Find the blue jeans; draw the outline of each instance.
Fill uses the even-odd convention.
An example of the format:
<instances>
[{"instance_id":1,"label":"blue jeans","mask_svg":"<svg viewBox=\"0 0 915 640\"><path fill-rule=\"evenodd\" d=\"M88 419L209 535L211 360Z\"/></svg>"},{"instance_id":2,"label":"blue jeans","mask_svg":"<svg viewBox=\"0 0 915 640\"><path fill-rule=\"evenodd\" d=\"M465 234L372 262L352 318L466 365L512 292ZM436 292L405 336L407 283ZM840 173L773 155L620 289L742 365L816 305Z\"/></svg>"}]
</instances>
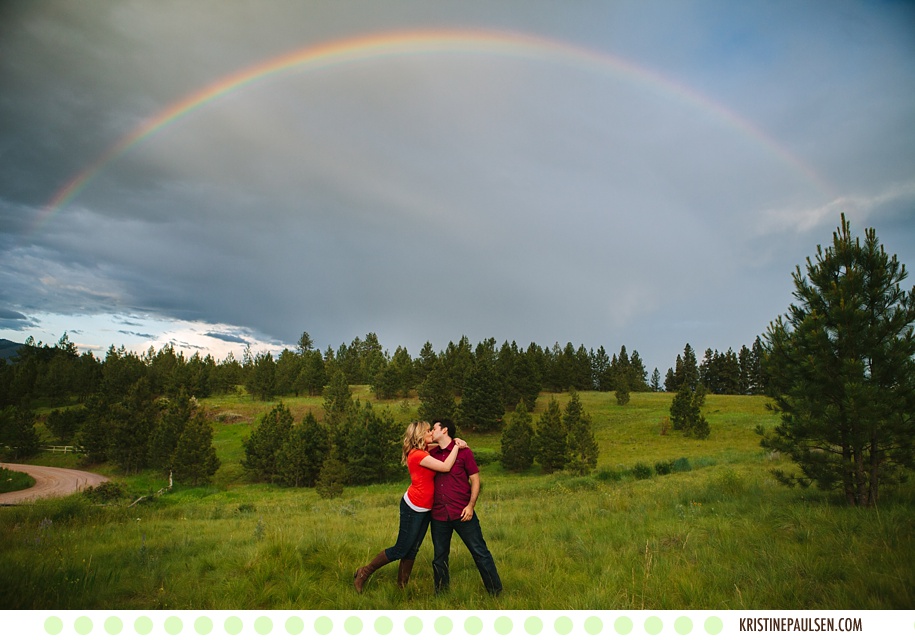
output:
<instances>
[{"instance_id":1,"label":"blue jeans","mask_svg":"<svg viewBox=\"0 0 915 640\"><path fill-rule=\"evenodd\" d=\"M492 555L488 549L483 536L478 517L475 513L470 521L464 522L457 520L446 521L432 520L431 531L434 548L433 571L434 584L436 593L447 589L450 585L449 562L450 548L453 532L457 532L459 536L469 550L488 592L494 596L502 592L502 584Z\"/></svg>"},{"instance_id":2,"label":"blue jeans","mask_svg":"<svg viewBox=\"0 0 915 640\"><path fill-rule=\"evenodd\" d=\"M385 554L389 561L401 559L415 559L419 549L428 529L431 518L431 512L418 512L412 509L402 497L400 504L400 523L398 535L395 545L385 550Z\"/></svg>"}]
</instances>

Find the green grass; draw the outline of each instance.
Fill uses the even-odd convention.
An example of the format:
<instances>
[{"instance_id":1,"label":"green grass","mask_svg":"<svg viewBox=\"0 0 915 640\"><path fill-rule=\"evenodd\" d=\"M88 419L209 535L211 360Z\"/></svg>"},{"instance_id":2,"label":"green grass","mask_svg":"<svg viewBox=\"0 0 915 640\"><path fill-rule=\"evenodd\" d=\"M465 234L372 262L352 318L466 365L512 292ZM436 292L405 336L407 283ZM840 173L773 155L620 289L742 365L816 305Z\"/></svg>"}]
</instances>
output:
<instances>
[{"instance_id":1,"label":"green grass","mask_svg":"<svg viewBox=\"0 0 915 640\"><path fill-rule=\"evenodd\" d=\"M18 491L30 488L35 485L35 480L27 474L10 470L6 468L0 467L0 493L5 493Z\"/></svg>"},{"instance_id":2,"label":"green grass","mask_svg":"<svg viewBox=\"0 0 915 640\"><path fill-rule=\"evenodd\" d=\"M755 426L775 424L763 398L709 396L705 409L713 434L704 442L659 433L672 398L667 394L633 394L629 405L618 407L613 394L581 393L601 447L597 473L584 477L504 472L496 461L485 465L478 513L506 589L497 600L487 595L467 549L455 538L451 555L452 589L438 598L431 593L431 542L427 537L406 591L396 588L396 563L378 570L360 596L352 588L352 572L394 541L398 522L397 504L407 482L346 489L341 499L323 500L311 489L288 489L246 482L240 465L242 436L272 403L257 403L243 396L214 398L203 403L214 422L216 445L223 464L211 488L181 488L128 509L129 500L110 506L93 505L80 495L0 510L0 588L8 608L347 609L911 609L915 603L915 494L910 486L884 496L878 510L851 509L823 493L788 489L774 482L769 471L791 465L759 448ZM93 469L116 477L136 495L151 493L167 483L155 474L121 478L109 467ZM462 433L476 451L499 452L499 434ZM320 414L319 398L285 398L297 418L310 409ZM405 423L418 404L415 398L383 404ZM654 472L656 464L685 458L689 464L662 476ZM640 463L653 471L647 479L637 479L632 470ZM228 423L216 420L219 413L237 414ZM540 397L538 413L550 398Z\"/></svg>"}]
</instances>

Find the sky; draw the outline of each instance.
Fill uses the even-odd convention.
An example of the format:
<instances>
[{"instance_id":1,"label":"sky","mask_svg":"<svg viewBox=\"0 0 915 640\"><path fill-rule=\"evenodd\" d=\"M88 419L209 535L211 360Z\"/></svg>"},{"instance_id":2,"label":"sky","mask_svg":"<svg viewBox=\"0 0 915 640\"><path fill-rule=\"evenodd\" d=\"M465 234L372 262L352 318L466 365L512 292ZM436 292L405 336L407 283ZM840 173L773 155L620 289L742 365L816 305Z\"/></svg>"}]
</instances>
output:
<instances>
[{"instance_id":1,"label":"sky","mask_svg":"<svg viewBox=\"0 0 915 640\"><path fill-rule=\"evenodd\" d=\"M857 235L872 226L890 254L915 269L915 5L906 2L752 1L359 1L3 0L0 14L0 338L55 343L65 331L77 347L102 357L110 345L138 352L171 344L187 355L281 351L306 331L322 351L374 332L390 354L401 345L415 357L427 341L439 352L465 335L473 345L492 337L501 342L638 351L647 367L665 373L688 342L698 353L750 345L792 301L792 271L830 241L844 211Z\"/></svg>"}]
</instances>

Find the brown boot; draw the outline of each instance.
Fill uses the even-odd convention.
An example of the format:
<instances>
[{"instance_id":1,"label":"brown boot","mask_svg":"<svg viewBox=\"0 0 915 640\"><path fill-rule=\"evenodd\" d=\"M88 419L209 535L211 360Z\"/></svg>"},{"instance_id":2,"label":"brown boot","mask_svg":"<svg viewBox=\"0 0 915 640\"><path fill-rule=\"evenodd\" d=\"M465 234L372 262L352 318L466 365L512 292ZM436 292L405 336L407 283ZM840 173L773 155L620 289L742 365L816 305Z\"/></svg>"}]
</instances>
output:
<instances>
[{"instance_id":1,"label":"brown boot","mask_svg":"<svg viewBox=\"0 0 915 640\"><path fill-rule=\"evenodd\" d=\"M405 559L400 560L397 582L398 587L402 589L404 588L408 582L414 565L415 559Z\"/></svg>"},{"instance_id":2,"label":"brown boot","mask_svg":"<svg viewBox=\"0 0 915 640\"><path fill-rule=\"evenodd\" d=\"M354 587L358 593L362 593L364 584L373 573L379 568L389 563L390 561L383 550L366 565L358 569L354 574Z\"/></svg>"}]
</instances>

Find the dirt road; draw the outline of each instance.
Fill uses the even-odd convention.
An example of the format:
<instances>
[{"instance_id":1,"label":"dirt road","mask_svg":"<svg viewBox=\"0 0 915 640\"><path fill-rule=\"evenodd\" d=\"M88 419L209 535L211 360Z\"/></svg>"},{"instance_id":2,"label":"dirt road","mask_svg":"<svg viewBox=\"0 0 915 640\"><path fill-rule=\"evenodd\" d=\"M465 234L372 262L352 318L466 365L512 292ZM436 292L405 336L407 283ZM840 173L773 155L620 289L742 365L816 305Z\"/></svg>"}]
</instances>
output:
<instances>
[{"instance_id":1,"label":"dirt road","mask_svg":"<svg viewBox=\"0 0 915 640\"><path fill-rule=\"evenodd\" d=\"M13 471L26 473L36 479L36 484L31 488L19 491L0 494L0 505L11 505L47 497L67 495L104 482L109 479L98 474L71 469L6 463L0 463L0 465Z\"/></svg>"}]
</instances>

